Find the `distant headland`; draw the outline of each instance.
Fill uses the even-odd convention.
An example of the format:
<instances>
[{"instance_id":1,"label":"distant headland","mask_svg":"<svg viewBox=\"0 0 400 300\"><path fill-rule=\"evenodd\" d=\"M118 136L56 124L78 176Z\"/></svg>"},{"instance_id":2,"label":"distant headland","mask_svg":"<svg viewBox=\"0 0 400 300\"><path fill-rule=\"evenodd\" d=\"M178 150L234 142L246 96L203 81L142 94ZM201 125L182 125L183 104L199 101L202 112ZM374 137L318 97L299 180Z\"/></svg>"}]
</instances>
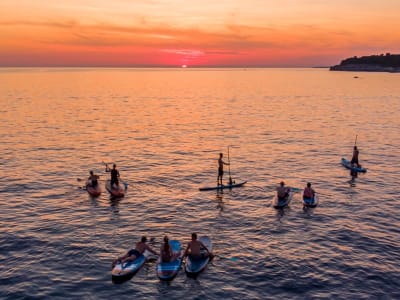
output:
<instances>
[{"instance_id":1,"label":"distant headland","mask_svg":"<svg viewBox=\"0 0 400 300\"><path fill-rule=\"evenodd\" d=\"M357 57L357 56L343 60L339 63L341 64L330 67L330 71L357 71L380 72L400 72L400 55L387 53L386 54L376 55Z\"/></svg>"}]
</instances>

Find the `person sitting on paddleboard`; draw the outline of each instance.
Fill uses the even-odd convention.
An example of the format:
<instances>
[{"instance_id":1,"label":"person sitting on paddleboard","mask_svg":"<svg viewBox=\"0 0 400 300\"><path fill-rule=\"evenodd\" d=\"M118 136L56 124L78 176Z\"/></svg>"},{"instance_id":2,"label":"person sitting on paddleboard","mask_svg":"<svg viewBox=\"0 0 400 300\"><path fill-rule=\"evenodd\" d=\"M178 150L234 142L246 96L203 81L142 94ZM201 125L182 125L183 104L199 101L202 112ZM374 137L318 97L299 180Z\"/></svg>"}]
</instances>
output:
<instances>
[{"instance_id":1,"label":"person sitting on paddleboard","mask_svg":"<svg viewBox=\"0 0 400 300\"><path fill-rule=\"evenodd\" d=\"M315 191L311 188L311 183L307 183L307 185L303 192L303 199L313 199L315 195Z\"/></svg>"},{"instance_id":2,"label":"person sitting on paddleboard","mask_svg":"<svg viewBox=\"0 0 400 300\"><path fill-rule=\"evenodd\" d=\"M282 181L281 183L280 181L280 186L278 186L276 190L277 190L277 194L278 200L283 200L287 197L289 196L290 189L289 187L285 187L285 183Z\"/></svg>"},{"instance_id":3,"label":"person sitting on paddleboard","mask_svg":"<svg viewBox=\"0 0 400 300\"><path fill-rule=\"evenodd\" d=\"M224 175L223 167L224 163L225 165L229 165L229 163L224 162L222 158L223 158L223 153L220 153L220 156L218 160L218 173L217 182L217 186L222 185L223 185L222 183L223 173Z\"/></svg>"},{"instance_id":4,"label":"person sitting on paddleboard","mask_svg":"<svg viewBox=\"0 0 400 300\"><path fill-rule=\"evenodd\" d=\"M165 236L163 240L164 242L161 246L160 250L160 254L161 262L169 262L173 261L177 258L173 253L170 245L168 236Z\"/></svg>"},{"instance_id":5,"label":"person sitting on paddleboard","mask_svg":"<svg viewBox=\"0 0 400 300\"><path fill-rule=\"evenodd\" d=\"M157 255L157 252L150 248L150 246L146 244L147 240L146 236L142 236L141 241L137 243L136 244L135 248L130 250L125 254L122 256L115 259L112 265L113 268L119 261L122 265L126 262L129 261L133 261L141 255L147 250L152 253L156 255Z\"/></svg>"},{"instance_id":6,"label":"person sitting on paddleboard","mask_svg":"<svg viewBox=\"0 0 400 300\"><path fill-rule=\"evenodd\" d=\"M188 244L184 253L184 257L188 256L188 255L193 259L197 259L209 256L213 256L212 255L207 248L202 242L197 240L197 235L196 233L192 233L192 236L191 234L192 239ZM201 251L199 251L203 248L205 249L207 253L206 255L202 255Z\"/></svg>"},{"instance_id":7,"label":"person sitting on paddleboard","mask_svg":"<svg viewBox=\"0 0 400 300\"><path fill-rule=\"evenodd\" d=\"M113 169L110 169L108 166L108 164L106 164L106 172L110 172L111 174L111 181L110 183L112 188L117 188L119 185L119 179L120 175L118 170L116 168L116 164L113 164Z\"/></svg>"},{"instance_id":8,"label":"person sitting on paddleboard","mask_svg":"<svg viewBox=\"0 0 400 300\"><path fill-rule=\"evenodd\" d=\"M91 187L95 187L99 184L98 183L99 176L94 174L93 171L90 171L90 176L88 178L88 185L90 185Z\"/></svg>"},{"instance_id":9,"label":"person sitting on paddleboard","mask_svg":"<svg viewBox=\"0 0 400 300\"><path fill-rule=\"evenodd\" d=\"M358 146L354 146L352 159L351 160L351 164L353 167L356 163L357 167L361 167L361 165L359 163L359 151L357 147Z\"/></svg>"}]
</instances>

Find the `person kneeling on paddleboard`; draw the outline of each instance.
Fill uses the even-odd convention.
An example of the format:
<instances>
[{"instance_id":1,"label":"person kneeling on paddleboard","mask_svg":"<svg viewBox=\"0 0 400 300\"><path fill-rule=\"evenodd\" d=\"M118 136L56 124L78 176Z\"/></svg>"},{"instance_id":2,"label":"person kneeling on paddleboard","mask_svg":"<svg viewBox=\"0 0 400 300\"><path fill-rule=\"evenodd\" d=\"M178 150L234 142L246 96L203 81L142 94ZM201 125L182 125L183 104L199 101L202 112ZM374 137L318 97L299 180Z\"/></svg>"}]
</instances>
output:
<instances>
[{"instance_id":1,"label":"person kneeling on paddleboard","mask_svg":"<svg viewBox=\"0 0 400 300\"><path fill-rule=\"evenodd\" d=\"M188 244L185 251L184 256L185 257L189 255L191 259L199 259L208 256L212 257L212 255L209 251L207 247L200 241L197 240L197 235L196 233L192 233L192 239ZM202 248L206 250L207 253L205 255L200 252L202 251L200 251Z\"/></svg>"},{"instance_id":2,"label":"person kneeling on paddleboard","mask_svg":"<svg viewBox=\"0 0 400 300\"><path fill-rule=\"evenodd\" d=\"M96 187L98 184L99 175L95 175L92 170L91 172L90 170L90 176L89 176L87 181L88 185L90 185L92 187Z\"/></svg>"},{"instance_id":3,"label":"person kneeling on paddleboard","mask_svg":"<svg viewBox=\"0 0 400 300\"><path fill-rule=\"evenodd\" d=\"M129 261L133 261L144 253L145 251L146 250L156 255L158 255L158 253L152 249L151 249L149 245L146 244L147 240L146 236L142 236L141 241L137 243L136 244L135 248L130 250L125 254L123 256L116 258L112 264L112 268L113 267L119 262L120 262L122 266L124 263Z\"/></svg>"},{"instance_id":4,"label":"person kneeling on paddleboard","mask_svg":"<svg viewBox=\"0 0 400 300\"><path fill-rule=\"evenodd\" d=\"M287 197L289 196L290 189L289 187L285 187L285 183L282 181L281 183L280 181L280 186L278 186L276 190L277 190L277 196L279 200L283 200Z\"/></svg>"},{"instance_id":5,"label":"person kneeling on paddleboard","mask_svg":"<svg viewBox=\"0 0 400 300\"><path fill-rule=\"evenodd\" d=\"M303 192L303 199L313 199L315 195L315 191L311 188L311 183L307 183L307 185Z\"/></svg>"},{"instance_id":6,"label":"person kneeling on paddleboard","mask_svg":"<svg viewBox=\"0 0 400 300\"><path fill-rule=\"evenodd\" d=\"M177 259L179 255L177 256L173 254L171 247L169 243L169 239L168 236L165 236L163 240L164 242L161 246L160 250L160 254L161 262L169 262L173 261Z\"/></svg>"}]
</instances>

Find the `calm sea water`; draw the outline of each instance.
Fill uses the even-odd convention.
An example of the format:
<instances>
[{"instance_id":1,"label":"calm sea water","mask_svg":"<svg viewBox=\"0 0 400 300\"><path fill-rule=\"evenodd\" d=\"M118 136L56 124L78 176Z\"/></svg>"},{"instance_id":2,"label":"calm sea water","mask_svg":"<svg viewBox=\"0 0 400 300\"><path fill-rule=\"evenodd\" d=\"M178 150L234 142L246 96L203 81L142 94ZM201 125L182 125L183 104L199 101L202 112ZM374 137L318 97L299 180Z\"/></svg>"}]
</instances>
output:
<instances>
[{"instance_id":1,"label":"calm sea water","mask_svg":"<svg viewBox=\"0 0 400 300\"><path fill-rule=\"evenodd\" d=\"M325 69L0 69L0 171L0 298L83 299L133 298L144 299L311 299L316 298L353 299L398 299L400 276L400 201L399 197L400 151L400 74L330 72ZM188 278L182 270L171 284L157 280L154 262L150 262L132 279L120 285L111 283L110 262L128 249L144 234L155 240L150 245L158 249L165 234L186 244L192 232L211 237L217 257L197 279ZM91 198L81 188L89 170L100 173L102 187L107 177L102 161L117 163L122 179L129 184L125 198L113 201L105 191L99 198ZM289 208L279 212L270 206L275 187L282 180L292 187L303 188L308 180L320 194L320 206L303 211L300 194L296 194ZM198 187L216 184L218 154L223 151L226 161L229 147L232 179L249 181L244 187L222 192L199 192ZM365 174L360 174L353 185L349 185L350 173L340 165L341 156L350 158L356 135L360 153L360 161L369 171Z\"/></svg>"}]
</instances>

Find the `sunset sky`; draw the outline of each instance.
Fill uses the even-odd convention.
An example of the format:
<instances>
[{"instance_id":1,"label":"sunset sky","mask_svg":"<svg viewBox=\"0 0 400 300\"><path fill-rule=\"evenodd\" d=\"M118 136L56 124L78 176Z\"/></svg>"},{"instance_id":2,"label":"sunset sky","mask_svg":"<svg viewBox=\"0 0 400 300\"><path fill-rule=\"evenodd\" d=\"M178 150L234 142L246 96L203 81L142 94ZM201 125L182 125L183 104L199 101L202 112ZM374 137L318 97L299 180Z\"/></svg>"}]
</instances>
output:
<instances>
[{"instance_id":1,"label":"sunset sky","mask_svg":"<svg viewBox=\"0 0 400 300\"><path fill-rule=\"evenodd\" d=\"M218 0L64 0L0 0L0 66L189 66L266 66L277 67L300 66L327 66L336 64L346 57L385 53L400 53L400 0Z\"/></svg>"}]
</instances>

